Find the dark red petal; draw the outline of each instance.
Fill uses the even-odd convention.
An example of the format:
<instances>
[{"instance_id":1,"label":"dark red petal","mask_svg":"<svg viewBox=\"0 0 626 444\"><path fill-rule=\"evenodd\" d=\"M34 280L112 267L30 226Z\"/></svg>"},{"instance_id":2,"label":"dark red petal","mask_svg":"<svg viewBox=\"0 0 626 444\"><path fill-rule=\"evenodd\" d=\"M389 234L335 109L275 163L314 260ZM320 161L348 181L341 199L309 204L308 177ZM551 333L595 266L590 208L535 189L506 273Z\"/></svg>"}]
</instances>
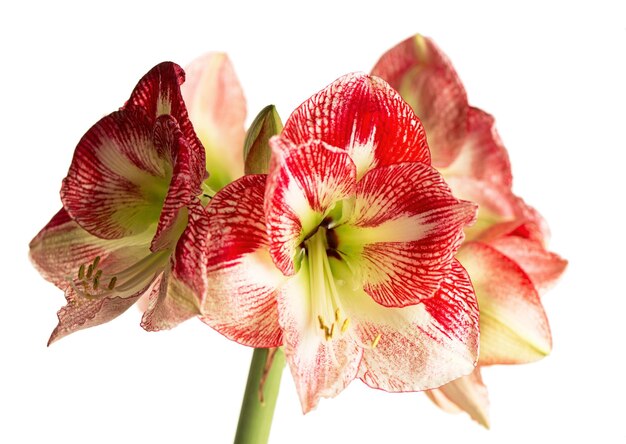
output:
<instances>
[{"instance_id":1,"label":"dark red petal","mask_svg":"<svg viewBox=\"0 0 626 444\"><path fill-rule=\"evenodd\" d=\"M358 73L343 76L299 106L289 118L285 124L281 137L288 139L295 144L303 144L313 140L320 140L332 146L347 150L355 163L360 176L372 167L388 165L408 161L430 163L430 157L424 129L412 110L388 84L379 78Z\"/></svg>"},{"instance_id":2,"label":"dark red petal","mask_svg":"<svg viewBox=\"0 0 626 444\"><path fill-rule=\"evenodd\" d=\"M416 35L400 43L385 53L376 64L372 71L372 75L379 76L385 80L409 103L424 126L431 152L433 165L439 168L449 165L456 157L460 149L460 145L467 135L467 122L468 104L465 91L454 69L448 59L431 40L420 35Z\"/></svg>"},{"instance_id":3,"label":"dark red petal","mask_svg":"<svg viewBox=\"0 0 626 444\"><path fill-rule=\"evenodd\" d=\"M263 208L266 175L248 175L226 186L212 199L208 209L210 221L207 254L207 294L202 307L202 320L228 338L248 346L267 348L282 345L282 333L278 323L276 291L283 278L279 270L274 266L270 257Z\"/></svg>"},{"instance_id":4,"label":"dark red petal","mask_svg":"<svg viewBox=\"0 0 626 444\"><path fill-rule=\"evenodd\" d=\"M153 127L142 114L129 111L119 111L106 116L93 126L83 137L76 148L70 168L62 186L61 196L64 206L71 218L93 235L107 239L119 238L140 233L154 225L158 219L167 191L172 172L172 162L171 153L155 149L153 141Z\"/></svg>"}]
</instances>

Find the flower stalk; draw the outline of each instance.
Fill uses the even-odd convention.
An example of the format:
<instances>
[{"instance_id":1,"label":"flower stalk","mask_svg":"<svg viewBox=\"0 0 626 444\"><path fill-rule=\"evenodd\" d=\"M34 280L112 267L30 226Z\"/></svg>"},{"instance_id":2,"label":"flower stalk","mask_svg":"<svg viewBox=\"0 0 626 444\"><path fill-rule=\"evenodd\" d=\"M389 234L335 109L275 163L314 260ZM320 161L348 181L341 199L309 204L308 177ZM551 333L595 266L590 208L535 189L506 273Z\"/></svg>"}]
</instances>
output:
<instances>
[{"instance_id":1,"label":"flower stalk","mask_svg":"<svg viewBox=\"0 0 626 444\"><path fill-rule=\"evenodd\" d=\"M265 444L268 440L281 379L283 369L285 365L285 358L281 349L255 348L252 358L234 443L239 444Z\"/></svg>"}]
</instances>

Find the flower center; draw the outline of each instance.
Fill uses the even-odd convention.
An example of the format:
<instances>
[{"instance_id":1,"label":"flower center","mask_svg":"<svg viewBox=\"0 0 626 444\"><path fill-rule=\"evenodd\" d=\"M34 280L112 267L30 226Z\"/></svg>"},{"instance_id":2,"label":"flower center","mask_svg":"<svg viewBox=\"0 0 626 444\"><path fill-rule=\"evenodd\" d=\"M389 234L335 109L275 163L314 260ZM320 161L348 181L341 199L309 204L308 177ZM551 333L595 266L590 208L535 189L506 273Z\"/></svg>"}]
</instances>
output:
<instances>
[{"instance_id":1,"label":"flower center","mask_svg":"<svg viewBox=\"0 0 626 444\"><path fill-rule=\"evenodd\" d=\"M147 255L139 261L117 273L110 274L99 268L100 262L100 256L96 256L93 262L88 264L83 264L79 267L76 280L69 278L70 284L79 296L90 299L114 296L124 298L132 296L148 287L157 275L163 271L169 259L171 250L165 249Z\"/></svg>"},{"instance_id":2,"label":"flower center","mask_svg":"<svg viewBox=\"0 0 626 444\"><path fill-rule=\"evenodd\" d=\"M339 296L329 262L329 256L340 258L339 253L335 250L336 244L336 237L332 231L320 225L314 234L304 242L305 251L308 262L308 269L311 294L311 312L314 316L313 323L317 324L327 341L339 335L346 332L350 324L350 319L344 316Z\"/></svg>"}]
</instances>

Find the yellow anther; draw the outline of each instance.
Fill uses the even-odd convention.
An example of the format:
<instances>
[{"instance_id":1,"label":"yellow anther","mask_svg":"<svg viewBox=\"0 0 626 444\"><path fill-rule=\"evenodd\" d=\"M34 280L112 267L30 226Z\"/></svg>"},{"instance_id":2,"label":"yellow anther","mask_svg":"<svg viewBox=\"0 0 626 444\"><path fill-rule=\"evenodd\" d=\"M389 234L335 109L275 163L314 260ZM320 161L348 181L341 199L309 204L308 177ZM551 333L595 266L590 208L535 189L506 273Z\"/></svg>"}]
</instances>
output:
<instances>
[{"instance_id":1,"label":"yellow anther","mask_svg":"<svg viewBox=\"0 0 626 444\"><path fill-rule=\"evenodd\" d=\"M329 334L331 339L333 338L334 334L335 327L335 323L332 323L331 325L330 332Z\"/></svg>"},{"instance_id":2,"label":"yellow anther","mask_svg":"<svg viewBox=\"0 0 626 444\"><path fill-rule=\"evenodd\" d=\"M344 333L348 328L350 324L350 320L351 319L347 318L343 321L341 328L341 332Z\"/></svg>"},{"instance_id":3,"label":"yellow anther","mask_svg":"<svg viewBox=\"0 0 626 444\"><path fill-rule=\"evenodd\" d=\"M117 277L113 277L110 281L108 287L109 290L113 290L115 286L117 279Z\"/></svg>"},{"instance_id":4,"label":"yellow anther","mask_svg":"<svg viewBox=\"0 0 626 444\"><path fill-rule=\"evenodd\" d=\"M341 318L341 312L340 308L337 308L335 311L335 321L338 322Z\"/></svg>"},{"instance_id":5,"label":"yellow anther","mask_svg":"<svg viewBox=\"0 0 626 444\"><path fill-rule=\"evenodd\" d=\"M325 328L325 324L323 319L321 315L318 315L318 318L320 329L324 330Z\"/></svg>"},{"instance_id":6,"label":"yellow anther","mask_svg":"<svg viewBox=\"0 0 626 444\"><path fill-rule=\"evenodd\" d=\"M94 279L98 279L99 280L101 278L102 274L102 270L98 270L95 275Z\"/></svg>"},{"instance_id":7,"label":"yellow anther","mask_svg":"<svg viewBox=\"0 0 626 444\"><path fill-rule=\"evenodd\" d=\"M81 265L80 266L78 272L78 279L81 280L84 278L85 270L85 265L83 264Z\"/></svg>"},{"instance_id":8,"label":"yellow anther","mask_svg":"<svg viewBox=\"0 0 626 444\"><path fill-rule=\"evenodd\" d=\"M100 257L99 255L97 256L96 257L93 262L93 270L96 270L100 261Z\"/></svg>"},{"instance_id":9,"label":"yellow anther","mask_svg":"<svg viewBox=\"0 0 626 444\"><path fill-rule=\"evenodd\" d=\"M90 264L88 267L86 276L89 280L91 278L94 270L93 268L93 264Z\"/></svg>"},{"instance_id":10,"label":"yellow anther","mask_svg":"<svg viewBox=\"0 0 626 444\"><path fill-rule=\"evenodd\" d=\"M372 342L372 348L376 348L381 338L381 333L378 333L377 335Z\"/></svg>"},{"instance_id":11,"label":"yellow anther","mask_svg":"<svg viewBox=\"0 0 626 444\"><path fill-rule=\"evenodd\" d=\"M98 289L99 285L99 276L96 275L93 280L93 289L96 290Z\"/></svg>"}]
</instances>

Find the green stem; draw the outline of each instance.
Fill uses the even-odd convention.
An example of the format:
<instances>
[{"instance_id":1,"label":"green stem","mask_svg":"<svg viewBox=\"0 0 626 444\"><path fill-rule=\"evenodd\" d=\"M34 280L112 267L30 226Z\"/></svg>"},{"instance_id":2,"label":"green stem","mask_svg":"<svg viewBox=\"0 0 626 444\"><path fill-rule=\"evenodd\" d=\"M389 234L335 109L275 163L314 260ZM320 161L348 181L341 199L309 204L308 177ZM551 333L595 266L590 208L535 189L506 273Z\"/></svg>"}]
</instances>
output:
<instances>
[{"instance_id":1,"label":"green stem","mask_svg":"<svg viewBox=\"0 0 626 444\"><path fill-rule=\"evenodd\" d=\"M269 436L282 373L285 363L284 355L281 349L266 349L256 348L253 354L235 438L235 444L266 444ZM273 361L268 361L268 355L275 350Z\"/></svg>"}]
</instances>

